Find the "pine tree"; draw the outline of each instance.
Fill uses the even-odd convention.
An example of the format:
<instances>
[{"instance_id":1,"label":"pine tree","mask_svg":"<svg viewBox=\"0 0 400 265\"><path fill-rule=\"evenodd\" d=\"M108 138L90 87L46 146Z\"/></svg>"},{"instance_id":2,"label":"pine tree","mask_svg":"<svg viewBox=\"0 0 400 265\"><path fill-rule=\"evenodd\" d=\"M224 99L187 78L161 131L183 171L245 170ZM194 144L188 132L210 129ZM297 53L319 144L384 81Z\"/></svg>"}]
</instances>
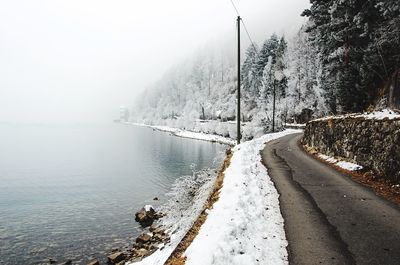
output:
<instances>
[{"instance_id":1,"label":"pine tree","mask_svg":"<svg viewBox=\"0 0 400 265\"><path fill-rule=\"evenodd\" d=\"M388 0L384 2L379 1L375 4L377 16L374 22L374 29L371 33L371 41L368 47L367 46L368 56L364 59L369 62L369 67L365 67L365 73L371 72L375 75L368 75L370 82L373 83L380 88L379 94L382 94L390 100L389 104L400 109L400 86L399 88L400 71L400 5L398 1Z\"/></svg>"},{"instance_id":2,"label":"pine tree","mask_svg":"<svg viewBox=\"0 0 400 265\"><path fill-rule=\"evenodd\" d=\"M311 34L306 32L306 28L310 27L310 23L305 24L307 25L302 26L294 38L289 43L287 59L288 71L288 87L286 104L288 109L288 116L291 117L301 113L305 109L310 109L317 116L325 114L326 110L323 96L320 88L321 66L319 53L315 46L310 42Z\"/></svg>"},{"instance_id":3,"label":"pine tree","mask_svg":"<svg viewBox=\"0 0 400 265\"><path fill-rule=\"evenodd\" d=\"M399 38L400 18L398 1L392 0L382 2L375 0L352 0L344 1L340 0L320 1L313 0L311 8L304 11L303 15L308 16L313 24L307 29L315 37L311 40L317 47L322 56L322 61L324 84L328 103L334 113L337 107L340 112L354 112L364 110L376 100L379 88L383 88L380 94L385 94L388 86L393 83L398 72Z\"/></svg>"},{"instance_id":4,"label":"pine tree","mask_svg":"<svg viewBox=\"0 0 400 265\"><path fill-rule=\"evenodd\" d=\"M274 64L276 59L276 54L279 47L279 40L277 35L276 34L272 34L270 38L265 41L259 53L259 59L258 57L257 67L256 67L259 78L262 78L264 69L268 62L271 56L272 59L271 64Z\"/></svg>"},{"instance_id":5,"label":"pine tree","mask_svg":"<svg viewBox=\"0 0 400 265\"><path fill-rule=\"evenodd\" d=\"M253 109L255 106L255 100L259 94L259 90L261 83L258 76L257 72L258 52L258 48L254 45L250 45L246 51L245 59L243 63L241 71L242 79L242 83L243 99L250 105L248 109Z\"/></svg>"},{"instance_id":6,"label":"pine tree","mask_svg":"<svg viewBox=\"0 0 400 265\"><path fill-rule=\"evenodd\" d=\"M285 62L284 58L286 54L287 50L287 43L284 37L282 36L279 42L279 45L276 52L276 60L274 70L279 75L281 75L281 79L277 81L277 93L279 96L279 98L285 98L286 96L287 89L288 83L288 79L286 75L285 76L285 71L287 67L285 64Z\"/></svg>"}]
</instances>

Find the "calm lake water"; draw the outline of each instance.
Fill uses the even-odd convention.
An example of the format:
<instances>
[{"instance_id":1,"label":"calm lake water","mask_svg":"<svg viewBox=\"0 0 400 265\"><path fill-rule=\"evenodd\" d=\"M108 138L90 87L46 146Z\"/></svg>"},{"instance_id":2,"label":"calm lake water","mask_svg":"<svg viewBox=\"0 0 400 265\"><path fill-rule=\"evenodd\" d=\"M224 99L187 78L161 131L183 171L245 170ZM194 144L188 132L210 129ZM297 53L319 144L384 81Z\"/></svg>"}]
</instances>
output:
<instances>
[{"instance_id":1,"label":"calm lake water","mask_svg":"<svg viewBox=\"0 0 400 265\"><path fill-rule=\"evenodd\" d=\"M133 214L145 204L157 204L152 198L159 197L158 203L163 203L166 199L165 195L178 177L191 174L193 168L200 169L207 167L216 168L220 165L215 159L225 150L226 146L200 141L175 137L151 129L119 124L99 126L27 126L0 124L0 264L41 264L51 257L61 262L71 259L74 264L85 264L92 256L101 259L113 249L129 246L140 231Z\"/></svg>"}]
</instances>

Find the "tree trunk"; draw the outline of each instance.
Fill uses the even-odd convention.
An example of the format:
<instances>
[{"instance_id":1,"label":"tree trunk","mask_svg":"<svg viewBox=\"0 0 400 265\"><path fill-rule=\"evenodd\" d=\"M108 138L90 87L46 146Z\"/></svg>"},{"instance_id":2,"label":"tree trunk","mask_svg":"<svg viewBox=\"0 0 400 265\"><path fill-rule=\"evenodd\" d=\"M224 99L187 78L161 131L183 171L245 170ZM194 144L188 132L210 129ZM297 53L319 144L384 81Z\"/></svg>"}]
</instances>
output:
<instances>
[{"instance_id":1,"label":"tree trunk","mask_svg":"<svg viewBox=\"0 0 400 265\"><path fill-rule=\"evenodd\" d=\"M388 100L387 104L389 108L394 108L394 96L396 73L392 76L392 77L390 81L389 87Z\"/></svg>"},{"instance_id":2,"label":"tree trunk","mask_svg":"<svg viewBox=\"0 0 400 265\"><path fill-rule=\"evenodd\" d=\"M400 69L398 68L393 76L393 96L393 108L398 109L400 109Z\"/></svg>"}]
</instances>

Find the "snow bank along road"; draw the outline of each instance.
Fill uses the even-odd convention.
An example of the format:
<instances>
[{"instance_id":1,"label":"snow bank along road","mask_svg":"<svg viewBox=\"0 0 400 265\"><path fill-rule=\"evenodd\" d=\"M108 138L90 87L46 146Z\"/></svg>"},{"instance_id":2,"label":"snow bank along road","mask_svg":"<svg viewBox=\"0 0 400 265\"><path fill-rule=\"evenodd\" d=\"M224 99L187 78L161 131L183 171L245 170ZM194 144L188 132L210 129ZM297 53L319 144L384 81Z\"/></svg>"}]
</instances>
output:
<instances>
[{"instance_id":1,"label":"snow bank along road","mask_svg":"<svg viewBox=\"0 0 400 265\"><path fill-rule=\"evenodd\" d=\"M400 207L376 196L372 191L354 182L349 177L344 176L328 166L321 163L305 153L297 144L302 134L292 134L267 143L262 153L263 162L268 169L268 173L275 185L280 195L279 201L283 217L285 221L285 230L288 243L289 260L290 264L400 264Z\"/></svg>"},{"instance_id":2,"label":"snow bank along road","mask_svg":"<svg viewBox=\"0 0 400 265\"><path fill-rule=\"evenodd\" d=\"M191 245L185 250L186 265L222 265L226 264L235 265L255 264L266 265L287 265L287 245L281 212L279 207L278 194L267 173L266 168L262 165L260 152L264 149L265 143L286 135L301 132L297 130L284 130L286 131L266 135L241 144L234 147L229 167L224 172L224 182L219 194L219 198L211 209L207 209L208 216ZM134 265L155 265L164 264L183 236L178 238L177 233L171 236L171 243L158 250L150 256L137 263L128 263ZM199 135L191 135L194 137Z\"/></svg>"},{"instance_id":3,"label":"snow bank along road","mask_svg":"<svg viewBox=\"0 0 400 265\"><path fill-rule=\"evenodd\" d=\"M283 221L279 207L278 194L273 184L268 176L266 168L262 165L260 152L264 147L266 142L273 140L298 131L292 130L288 130L278 133L265 135L259 138L238 145L234 148L230 166L225 171L224 182L219 195L219 199L209 211L207 219L200 229L199 233L185 253L186 259L186 265L218 265L227 264L234 265L257 264L264 265L269 264L274 265L287 264L287 243L283 227Z\"/></svg>"}]
</instances>

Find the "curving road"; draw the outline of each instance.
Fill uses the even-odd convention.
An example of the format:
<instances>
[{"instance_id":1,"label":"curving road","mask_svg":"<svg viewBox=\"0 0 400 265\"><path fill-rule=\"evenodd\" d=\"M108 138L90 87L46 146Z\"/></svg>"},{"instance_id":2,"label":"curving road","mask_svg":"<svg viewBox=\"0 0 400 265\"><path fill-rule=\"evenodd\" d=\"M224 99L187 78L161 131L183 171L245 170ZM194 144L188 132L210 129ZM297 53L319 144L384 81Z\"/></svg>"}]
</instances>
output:
<instances>
[{"instance_id":1,"label":"curving road","mask_svg":"<svg viewBox=\"0 0 400 265\"><path fill-rule=\"evenodd\" d=\"M349 177L345 176L311 157L298 146L298 142L301 138L302 134L289 135L268 143L262 153L263 162L280 195L280 202L282 214L285 220L285 226L286 236L289 243L288 248L290 264L350 264L395 265L400 264L400 207L377 196L369 189L352 181Z\"/></svg>"}]
</instances>

